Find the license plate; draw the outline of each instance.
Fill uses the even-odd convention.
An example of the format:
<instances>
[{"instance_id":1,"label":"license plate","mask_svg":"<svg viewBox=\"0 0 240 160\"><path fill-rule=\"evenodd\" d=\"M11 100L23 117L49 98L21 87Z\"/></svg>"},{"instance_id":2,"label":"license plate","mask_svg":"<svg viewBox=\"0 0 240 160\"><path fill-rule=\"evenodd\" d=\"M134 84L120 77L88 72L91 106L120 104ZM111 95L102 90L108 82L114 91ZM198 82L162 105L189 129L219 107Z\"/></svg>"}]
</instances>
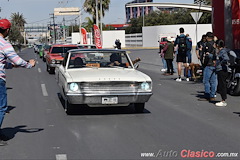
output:
<instances>
[{"instance_id":1,"label":"license plate","mask_svg":"<svg viewBox=\"0 0 240 160\"><path fill-rule=\"evenodd\" d=\"M102 97L102 104L118 104L118 97Z\"/></svg>"}]
</instances>

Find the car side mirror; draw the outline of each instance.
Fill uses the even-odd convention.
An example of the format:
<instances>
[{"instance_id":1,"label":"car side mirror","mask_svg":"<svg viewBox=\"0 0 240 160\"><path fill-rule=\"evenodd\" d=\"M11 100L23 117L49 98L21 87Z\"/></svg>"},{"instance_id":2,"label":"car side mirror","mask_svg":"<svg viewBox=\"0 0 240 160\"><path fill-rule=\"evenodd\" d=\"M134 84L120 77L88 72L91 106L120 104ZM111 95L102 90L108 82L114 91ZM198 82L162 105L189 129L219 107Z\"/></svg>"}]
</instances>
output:
<instances>
[{"instance_id":1,"label":"car side mirror","mask_svg":"<svg viewBox=\"0 0 240 160\"><path fill-rule=\"evenodd\" d=\"M135 63L134 66L135 70L136 69L139 67L139 63Z\"/></svg>"}]
</instances>

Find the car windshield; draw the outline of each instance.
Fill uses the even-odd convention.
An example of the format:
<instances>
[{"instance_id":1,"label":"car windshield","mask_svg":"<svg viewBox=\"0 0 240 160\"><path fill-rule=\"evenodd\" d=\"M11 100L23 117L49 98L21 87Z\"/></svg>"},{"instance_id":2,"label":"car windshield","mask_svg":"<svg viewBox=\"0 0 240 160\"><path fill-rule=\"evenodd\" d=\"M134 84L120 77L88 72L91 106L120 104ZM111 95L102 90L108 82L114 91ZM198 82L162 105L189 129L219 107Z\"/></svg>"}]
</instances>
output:
<instances>
[{"instance_id":1,"label":"car windshield","mask_svg":"<svg viewBox=\"0 0 240 160\"><path fill-rule=\"evenodd\" d=\"M167 37L163 37L165 38L161 38L163 39L160 41L165 42L167 41Z\"/></svg>"},{"instance_id":2,"label":"car windshield","mask_svg":"<svg viewBox=\"0 0 240 160\"><path fill-rule=\"evenodd\" d=\"M65 53L70 50L73 49L79 49L76 47L53 47L52 52L53 53Z\"/></svg>"},{"instance_id":3,"label":"car windshield","mask_svg":"<svg viewBox=\"0 0 240 160\"><path fill-rule=\"evenodd\" d=\"M81 52L83 53L78 52L76 53L72 53L70 54L71 56L69 60L68 68L83 68L87 67L106 68L114 68L118 67L125 68L132 68L131 64L126 53L122 52L116 52L112 53L108 52Z\"/></svg>"}]
</instances>

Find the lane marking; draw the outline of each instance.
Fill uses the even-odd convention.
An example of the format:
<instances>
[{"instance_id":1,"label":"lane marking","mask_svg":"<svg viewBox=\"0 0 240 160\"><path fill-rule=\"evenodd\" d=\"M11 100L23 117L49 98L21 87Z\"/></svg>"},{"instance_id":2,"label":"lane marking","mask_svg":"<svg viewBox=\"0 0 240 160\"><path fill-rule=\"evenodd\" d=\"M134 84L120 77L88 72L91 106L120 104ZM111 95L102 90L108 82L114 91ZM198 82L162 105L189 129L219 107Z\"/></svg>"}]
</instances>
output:
<instances>
[{"instance_id":1,"label":"lane marking","mask_svg":"<svg viewBox=\"0 0 240 160\"><path fill-rule=\"evenodd\" d=\"M65 154L57 154L56 156L56 160L67 160L67 155Z\"/></svg>"},{"instance_id":2,"label":"lane marking","mask_svg":"<svg viewBox=\"0 0 240 160\"><path fill-rule=\"evenodd\" d=\"M41 68L38 68L38 72L41 73Z\"/></svg>"},{"instance_id":3,"label":"lane marking","mask_svg":"<svg viewBox=\"0 0 240 160\"><path fill-rule=\"evenodd\" d=\"M40 62L36 61L37 64L40 64L38 63Z\"/></svg>"},{"instance_id":4,"label":"lane marking","mask_svg":"<svg viewBox=\"0 0 240 160\"><path fill-rule=\"evenodd\" d=\"M47 90L45 84L41 84L41 88L42 90L43 96L48 96Z\"/></svg>"}]
</instances>

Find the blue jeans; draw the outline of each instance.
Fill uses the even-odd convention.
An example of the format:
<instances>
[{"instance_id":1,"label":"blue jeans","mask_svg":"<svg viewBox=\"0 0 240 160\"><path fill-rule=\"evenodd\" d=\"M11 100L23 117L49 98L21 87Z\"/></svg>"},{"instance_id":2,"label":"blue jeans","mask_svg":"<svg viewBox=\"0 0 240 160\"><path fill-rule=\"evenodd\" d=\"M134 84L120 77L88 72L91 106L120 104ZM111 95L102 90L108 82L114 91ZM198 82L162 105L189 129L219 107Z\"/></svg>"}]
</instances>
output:
<instances>
[{"instance_id":1,"label":"blue jeans","mask_svg":"<svg viewBox=\"0 0 240 160\"><path fill-rule=\"evenodd\" d=\"M167 69L167 65L166 61L162 56L163 69Z\"/></svg>"},{"instance_id":2,"label":"blue jeans","mask_svg":"<svg viewBox=\"0 0 240 160\"><path fill-rule=\"evenodd\" d=\"M189 65L192 61L192 56L191 51L188 50L187 53L187 63L189 63Z\"/></svg>"},{"instance_id":3,"label":"blue jeans","mask_svg":"<svg viewBox=\"0 0 240 160\"><path fill-rule=\"evenodd\" d=\"M206 98L213 98L215 96L217 87L217 81L216 68L212 66L207 66L204 68L203 77L203 81L204 85L205 93Z\"/></svg>"},{"instance_id":4,"label":"blue jeans","mask_svg":"<svg viewBox=\"0 0 240 160\"><path fill-rule=\"evenodd\" d=\"M8 107L7 106L7 95L6 82L4 80L0 79L0 130L1 128L1 127L4 117L6 111Z\"/></svg>"}]
</instances>

